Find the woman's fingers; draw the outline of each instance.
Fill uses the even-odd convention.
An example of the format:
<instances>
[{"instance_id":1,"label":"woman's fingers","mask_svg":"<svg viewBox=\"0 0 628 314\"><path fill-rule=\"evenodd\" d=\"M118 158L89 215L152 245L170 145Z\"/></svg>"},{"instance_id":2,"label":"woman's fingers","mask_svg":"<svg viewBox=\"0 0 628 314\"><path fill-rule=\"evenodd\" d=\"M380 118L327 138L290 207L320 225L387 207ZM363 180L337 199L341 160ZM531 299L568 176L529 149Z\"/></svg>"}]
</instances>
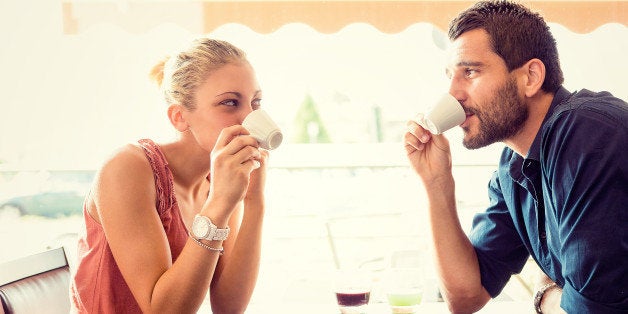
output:
<instances>
[{"instance_id":1,"label":"woman's fingers","mask_svg":"<svg viewBox=\"0 0 628 314\"><path fill-rule=\"evenodd\" d=\"M233 141L233 140L241 135L248 135L249 133L245 128L240 125L233 125L222 129L217 139L215 144L215 148L221 148L226 146Z\"/></svg>"},{"instance_id":2,"label":"woman's fingers","mask_svg":"<svg viewBox=\"0 0 628 314\"><path fill-rule=\"evenodd\" d=\"M255 138L251 137L246 129L240 125L235 125L223 129L220 134L215 144L214 151L212 155L235 156L237 155L236 160L237 163L242 164L249 160L260 160L259 144Z\"/></svg>"},{"instance_id":3,"label":"woman's fingers","mask_svg":"<svg viewBox=\"0 0 628 314\"><path fill-rule=\"evenodd\" d=\"M230 168L236 171L243 171L247 174L261 166L262 157L257 140L249 135L248 131L240 125L233 125L222 130L216 142L216 144L212 153L213 167L218 167L222 168L228 172ZM235 170L238 168L242 170Z\"/></svg>"},{"instance_id":4,"label":"woman's fingers","mask_svg":"<svg viewBox=\"0 0 628 314\"><path fill-rule=\"evenodd\" d=\"M241 164L246 164L247 162L252 161L258 165L254 168L258 168L260 164L259 164L262 157L259 149L255 147L251 146L244 146L244 147L232 155L234 156L235 161Z\"/></svg>"},{"instance_id":5,"label":"woman's fingers","mask_svg":"<svg viewBox=\"0 0 628 314\"><path fill-rule=\"evenodd\" d=\"M239 125L234 125L229 127L224 128L220 133L215 145L214 149L220 150L224 150L224 153L232 155L236 153L241 149L246 146L259 147L259 144L256 139L249 135L250 134L243 126Z\"/></svg>"}]
</instances>

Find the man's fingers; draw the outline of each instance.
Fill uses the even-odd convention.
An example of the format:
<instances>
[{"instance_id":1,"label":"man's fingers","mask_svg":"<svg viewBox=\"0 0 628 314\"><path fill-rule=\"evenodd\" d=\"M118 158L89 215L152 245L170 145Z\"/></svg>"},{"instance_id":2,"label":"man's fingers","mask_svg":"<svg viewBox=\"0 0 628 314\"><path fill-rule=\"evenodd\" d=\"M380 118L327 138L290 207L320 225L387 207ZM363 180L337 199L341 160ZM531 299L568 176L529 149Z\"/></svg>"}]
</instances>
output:
<instances>
[{"instance_id":1,"label":"man's fingers","mask_svg":"<svg viewBox=\"0 0 628 314\"><path fill-rule=\"evenodd\" d=\"M408 132L414 135L420 142L425 143L429 142L429 141L431 137L431 133L424 128L419 124L415 121L411 120L406 123Z\"/></svg>"},{"instance_id":2,"label":"man's fingers","mask_svg":"<svg viewBox=\"0 0 628 314\"><path fill-rule=\"evenodd\" d=\"M423 150L425 145L419 141L415 135L409 132L407 132L404 137L405 148L407 153L410 154L418 150Z\"/></svg>"}]
</instances>

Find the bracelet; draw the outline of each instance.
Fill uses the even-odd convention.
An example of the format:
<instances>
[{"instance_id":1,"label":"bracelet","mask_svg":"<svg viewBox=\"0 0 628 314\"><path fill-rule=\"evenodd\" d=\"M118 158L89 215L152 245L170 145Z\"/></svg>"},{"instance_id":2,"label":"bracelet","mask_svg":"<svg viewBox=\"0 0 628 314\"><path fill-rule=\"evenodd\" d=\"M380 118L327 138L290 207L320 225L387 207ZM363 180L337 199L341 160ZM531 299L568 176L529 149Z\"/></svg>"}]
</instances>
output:
<instances>
[{"instance_id":1,"label":"bracelet","mask_svg":"<svg viewBox=\"0 0 628 314\"><path fill-rule=\"evenodd\" d=\"M555 283L550 283L541 287L537 292L534 298L534 307L537 314L543 314L542 310L541 309L541 302L544 295L548 290L559 286Z\"/></svg>"},{"instance_id":2,"label":"bracelet","mask_svg":"<svg viewBox=\"0 0 628 314\"><path fill-rule=\"evenodd\" d=\"M210 251L217 252L219 252L220 255L223 255L224 251L224 249L223 247L217 248L212 247L203 243L199 240L195 238L190 234L189 233L189 237L196 243L200 246Z\"/></svg>"}]
</instances>

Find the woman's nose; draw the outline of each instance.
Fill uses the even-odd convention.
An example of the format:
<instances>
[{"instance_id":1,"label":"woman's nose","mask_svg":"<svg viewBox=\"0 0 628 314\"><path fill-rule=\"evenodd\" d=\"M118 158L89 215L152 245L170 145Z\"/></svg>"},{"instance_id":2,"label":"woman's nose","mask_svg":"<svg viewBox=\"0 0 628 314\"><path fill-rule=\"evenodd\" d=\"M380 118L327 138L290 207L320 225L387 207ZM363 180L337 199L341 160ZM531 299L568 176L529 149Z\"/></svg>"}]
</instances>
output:
<instances>
[{"instance_id":1,"label":"woman's nose","mask_svg":"<svg viewBox=\"0 0 628 314\"><path fill-rule=\"evenodd\" d=\"M251 113L254 109L253 109L249 106L245 107L243 107L239 114L239 120L241 125L242 123L246 117L247 116Z\"/></svg>"}]
</instances>

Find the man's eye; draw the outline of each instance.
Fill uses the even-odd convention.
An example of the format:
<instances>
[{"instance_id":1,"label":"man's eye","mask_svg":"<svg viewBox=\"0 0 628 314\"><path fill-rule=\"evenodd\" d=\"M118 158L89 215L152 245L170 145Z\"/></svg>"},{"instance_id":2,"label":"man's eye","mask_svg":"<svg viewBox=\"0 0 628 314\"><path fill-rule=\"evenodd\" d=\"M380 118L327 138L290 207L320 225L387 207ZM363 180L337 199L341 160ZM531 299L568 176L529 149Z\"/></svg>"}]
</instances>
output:
<instances>
[{"instance_id":1,"label":"man's eye","mask_svg":"<svg viewBox=\"0 0 628 314\"><path fill-rule=\"evenodd\" d=\"M466 69L465 71L465 75L468 77L475 75L478 72L474 69Z\"/></svg>"},{"instance_id":2,"label":"man's eye","mask_svg":"<svg viewBox=\"0 0 628 314\"><path fill-rule=\"evenodd\" d=\"M231 106L237 106L238 104L237 100L229 99L230 100L225 100L219 103L222 105Z\"/></svg>"}]
</instances>

